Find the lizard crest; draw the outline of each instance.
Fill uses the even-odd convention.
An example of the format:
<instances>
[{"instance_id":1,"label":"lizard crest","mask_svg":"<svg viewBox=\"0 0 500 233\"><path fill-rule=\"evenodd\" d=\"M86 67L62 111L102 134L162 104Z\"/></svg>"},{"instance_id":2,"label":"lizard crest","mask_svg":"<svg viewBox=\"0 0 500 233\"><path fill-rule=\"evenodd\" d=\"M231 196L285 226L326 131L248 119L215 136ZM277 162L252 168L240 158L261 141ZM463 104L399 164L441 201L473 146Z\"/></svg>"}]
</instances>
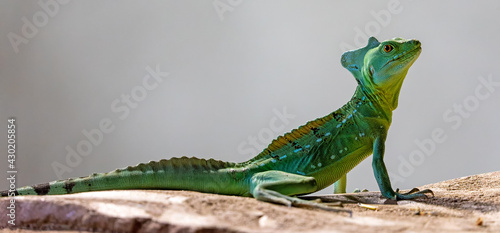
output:
<instances>
[{"instance_id":1,"label":"lizard crest","mask_svg":"<svg viewBox=\"0 0 500 233\"><path fill-rule=\"evenodd\" d=\"M381 43L373 37L370 37L367 46L356 50L346 52L342 55L341 62L342 66L349 70L356 79L359 85L363 87L363 90L376 97L392 110L396 109L398 104L398 96L404 79L410 67L418 57L421 51L420 41L414 40L407 40L400 38L395 38Z\"/></svg>"}]
</instances>

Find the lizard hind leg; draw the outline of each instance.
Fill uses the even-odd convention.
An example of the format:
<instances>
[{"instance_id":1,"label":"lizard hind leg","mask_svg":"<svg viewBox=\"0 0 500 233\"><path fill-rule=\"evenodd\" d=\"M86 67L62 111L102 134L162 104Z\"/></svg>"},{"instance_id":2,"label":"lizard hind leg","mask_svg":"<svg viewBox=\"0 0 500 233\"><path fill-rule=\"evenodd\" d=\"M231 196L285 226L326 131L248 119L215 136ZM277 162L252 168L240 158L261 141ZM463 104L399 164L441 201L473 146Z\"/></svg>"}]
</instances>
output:
<instances>
[{"instance_id":1,"label":"lizard hind leg","mask_svg":"<svg viewBox=\"0 0 500 233\"><path fill-rule=\"evenodd\" d=\"M351 211L346 209L330 207L322 204L298 198L292 196L311 193L317 191L317 184L315 179L311 177L288 173L280 171L271 170L271 171L260 172L253 175L250 182L251 186L251 192L254 198L261 201L279 204L289 206L315 208L335 212L344 212L352 215Z\"/></svg>"}]
</instances>

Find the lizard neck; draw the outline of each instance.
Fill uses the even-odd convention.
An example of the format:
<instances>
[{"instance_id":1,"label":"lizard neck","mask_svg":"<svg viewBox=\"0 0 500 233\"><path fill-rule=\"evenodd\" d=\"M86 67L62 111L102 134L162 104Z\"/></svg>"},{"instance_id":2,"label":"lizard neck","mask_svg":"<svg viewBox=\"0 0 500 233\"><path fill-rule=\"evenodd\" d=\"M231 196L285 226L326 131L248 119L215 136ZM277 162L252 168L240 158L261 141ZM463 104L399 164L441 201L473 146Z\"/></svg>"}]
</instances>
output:
<instances>
[{"instance_id":1,"label":"lizard neck","mask_svg":"<svg viewBox=\"0 0 500 233\"><path fill-rule=\"evenodd\" d=\"M373 76L368 70L364 70L362 76L368 78L358 79L358 88L356 91L356 93L360 87L361 91L371 99L376 102L386 111L392 111L396 109L398 105L398 101L400 92L404 79L406 75L407 71L401 73L396 76L403 78L395 78L395 80L389 84L387 84L382 88L378 86L372 82Z\"/></svg>"},{"instance_id":2,"label":"lizard neck","mask_svg":"<svg viewBox=\"0 0 500 233\"><path fill-rule=\"evenodd\" d=\"M389 124L392 122L392 112L395 108L392 102L388 100L384 94L380 92L369 91L361 85L358 85L354 94L349 104L353 108L357 109L361 112L364 117L373 117L385 119ZM396 106L397 104L397 97L396 99Z\"/></svg>"}]
</instances>

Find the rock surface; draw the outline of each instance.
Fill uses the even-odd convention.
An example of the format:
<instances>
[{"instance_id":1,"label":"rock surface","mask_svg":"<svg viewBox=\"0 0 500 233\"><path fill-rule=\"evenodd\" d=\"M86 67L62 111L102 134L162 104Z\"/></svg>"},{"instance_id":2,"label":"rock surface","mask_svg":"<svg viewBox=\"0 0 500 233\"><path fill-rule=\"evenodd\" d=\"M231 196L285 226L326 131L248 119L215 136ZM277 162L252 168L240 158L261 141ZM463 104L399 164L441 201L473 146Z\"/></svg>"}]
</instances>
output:
<instances>
[{"instance_id":1,"label":"rock surface","mask_svg":"<svg viewBox=\"0 0 500 233\"><path fill-rule=\"evenodd\" d=\"M11 229L15 232L37 232L41 230L57 230L61 232L89 231L125 232L302 232L479 232L500 232L500 171L460 178L420 187L433 189L435 197L413 201L392 202L380 197L380 192L306 197L310 199L318 198L324 201L342 200L344 207L353 210L353 216L319 210L293 208L261 202L251 198L218 195L184 191L134 190L126 191L107 191L54 196L20 196L15 198L16 210L16 225ZM10 198L1 198L0 229L12 227L7 221L11 219L5 214ZM379 209L373 210L359 206L357 202L362 202Z\"/></svg>"}]
</instances>

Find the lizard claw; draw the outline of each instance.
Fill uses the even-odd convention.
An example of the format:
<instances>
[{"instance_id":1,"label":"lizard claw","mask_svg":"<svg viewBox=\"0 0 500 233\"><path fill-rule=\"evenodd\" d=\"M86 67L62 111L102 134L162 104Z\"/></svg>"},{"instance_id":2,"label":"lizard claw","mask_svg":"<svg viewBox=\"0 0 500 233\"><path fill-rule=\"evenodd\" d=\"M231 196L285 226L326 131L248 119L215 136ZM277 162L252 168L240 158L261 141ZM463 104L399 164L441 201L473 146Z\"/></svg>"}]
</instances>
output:
<instances>
[{"instance_id":1,"label":"lizard claw","mask_svg":"<svg viewBox=\"0 0 500 233\"><path fill-rule=\"evenodd\" d=\"M399 189L396 190L396 199L399 200L406 200L423 197L429 197L425 194L432 194L430 195L434 196L434 194L432 190L428 189L422 190L417 189L419 188L413 188L413 189L405 193L399 193Z\"/></svg>"}]
</instances>

